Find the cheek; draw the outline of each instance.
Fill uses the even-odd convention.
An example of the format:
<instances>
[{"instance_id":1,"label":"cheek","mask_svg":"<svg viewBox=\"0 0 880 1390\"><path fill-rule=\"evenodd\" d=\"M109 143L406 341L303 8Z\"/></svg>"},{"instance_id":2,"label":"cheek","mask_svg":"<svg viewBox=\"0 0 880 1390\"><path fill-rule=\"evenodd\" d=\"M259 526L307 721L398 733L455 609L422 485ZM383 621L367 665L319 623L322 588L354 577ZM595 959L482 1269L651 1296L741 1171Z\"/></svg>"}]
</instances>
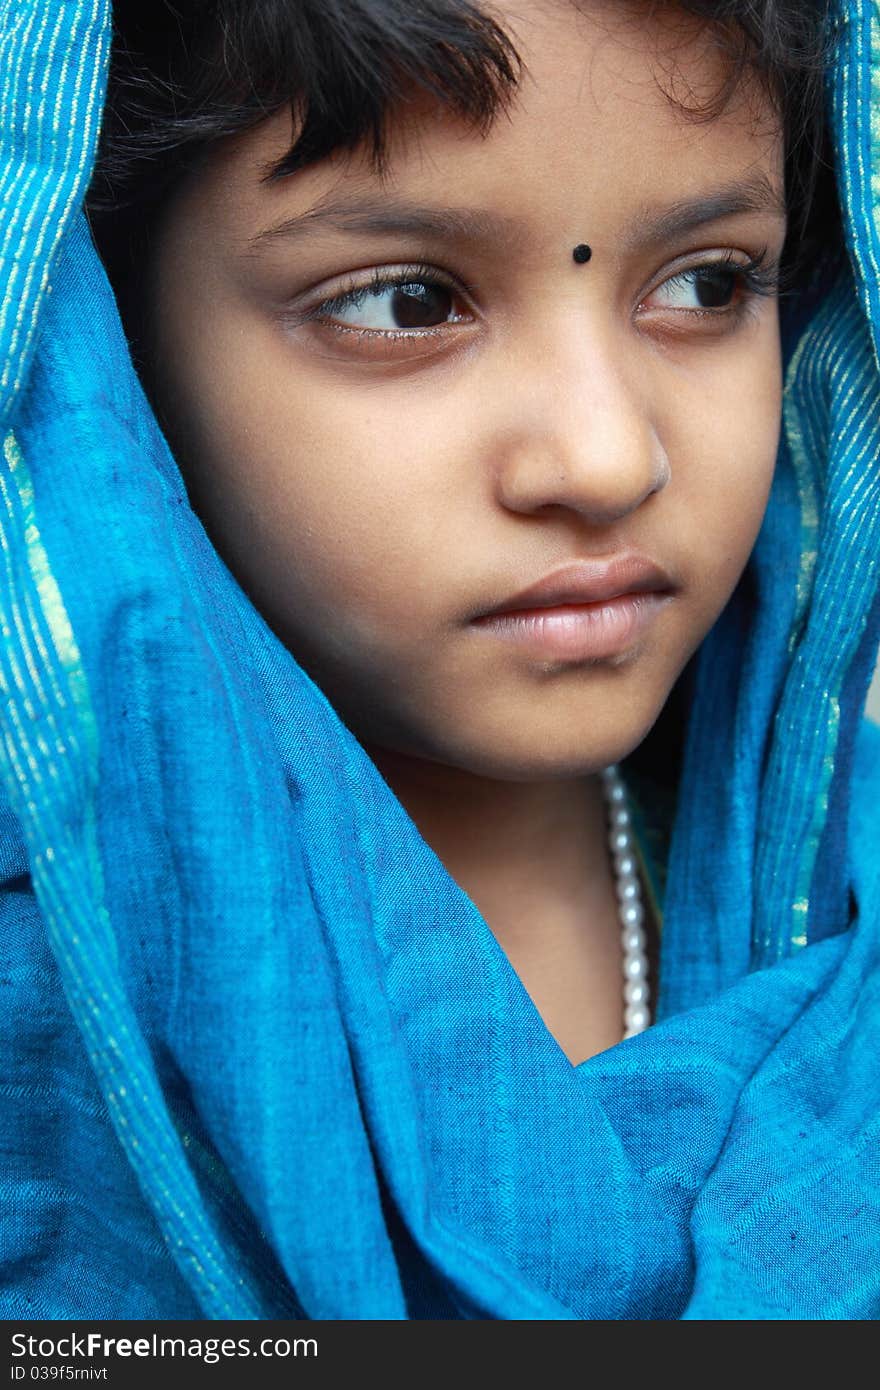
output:
<instances>
[{"instance_id":1,"label":"cheek","mask_svg":"<svg viewBox=\"0 0 880 1390\"><path fill-rule=\"evenodd\" d=\"M428 583L432 560L436 560L441 452L422 420L402 431L393 392L383 392L381 402L344 388L330 376L307 371L271 336L250 329L234 336L248 351L232 351L233 335L215 331L210 350L199 349L193 338L180 347L171 366L180 461L194 505L221 554L269 620L292 637L320 629L331 643L336 632L340 645L358 633L366 641L379 640L383 628L399 629L416 607L406 596ZM418 446L423 437L433 440L430 450Z\"/></svg>"},{"instance_id":2,"label":"cheek","mask_svg":"<svg viewBox=\"0 0 880 1390\"><path fill-rule=\"evenodd\" d=\"M719 611L735 586L747 562L761 526L773 477L780 435L782 382L776 314L753 344L754 350L730 361L698 394L682 397L680 419L685 420L689 439L683 449L681 500L687 516L680 531L694 567L698 586L709 604Z\"/></svg>"}]
</instances>

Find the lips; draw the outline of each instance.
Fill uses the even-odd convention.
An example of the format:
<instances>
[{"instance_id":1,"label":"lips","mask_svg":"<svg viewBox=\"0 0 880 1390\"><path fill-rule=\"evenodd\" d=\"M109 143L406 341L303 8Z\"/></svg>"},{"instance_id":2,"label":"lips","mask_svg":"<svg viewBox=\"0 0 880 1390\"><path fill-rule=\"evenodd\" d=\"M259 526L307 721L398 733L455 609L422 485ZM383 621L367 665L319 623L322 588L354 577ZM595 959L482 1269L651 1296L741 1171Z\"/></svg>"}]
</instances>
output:
<instances>
[{"instance_id":1,"label":"lips","mask_svg":"<svg viewBox=\"0 0 880 1390\"><path fill-rule=\"evenodd\" d=\"M572 605L583 605L606 602L626 594L653 593L673 590L673 580L657 563L633 551L625 551L606 560L588 559L575 562L556 570L477 615L475 621L488 620L499 615Z\"/></svg>"}]
</instances>

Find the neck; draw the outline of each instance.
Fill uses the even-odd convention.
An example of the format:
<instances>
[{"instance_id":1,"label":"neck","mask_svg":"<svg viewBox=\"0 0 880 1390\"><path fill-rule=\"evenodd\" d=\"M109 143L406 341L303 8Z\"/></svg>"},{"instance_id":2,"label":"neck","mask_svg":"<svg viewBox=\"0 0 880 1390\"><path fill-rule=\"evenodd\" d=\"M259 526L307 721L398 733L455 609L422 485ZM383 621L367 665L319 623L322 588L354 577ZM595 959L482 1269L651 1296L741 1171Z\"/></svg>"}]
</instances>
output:
<instances>
[{"instance_id":1,"label":"neck","mask_svg":"<svg viewBox=\"0 0 880 1390\"><path fill-rule=\"evenodd\" d=\"M620 1041L623 1032L622 967L618 911L608 850L603 789L599 775L538 782L505 782L476 776L442 765L373 749L370 755L426 840L476 906L507 955L547 1027L573 1064Z\"/></svg>"},{"instance_id":2,"label":"neck","mask_svg":"<svg viewBox=\"0 0 880 1390\"><path fill-rule=\"evenodd\" d=\"M521 921L560 921L566 917L589 922L589 908L607 887L609 873L603 796L599 775L533 782L502 781L478 776L449 766L372 748L371 757L423 836L457 882L473 900L503 944L506 934L519 934Z\"/></svg>"}]
</instances>

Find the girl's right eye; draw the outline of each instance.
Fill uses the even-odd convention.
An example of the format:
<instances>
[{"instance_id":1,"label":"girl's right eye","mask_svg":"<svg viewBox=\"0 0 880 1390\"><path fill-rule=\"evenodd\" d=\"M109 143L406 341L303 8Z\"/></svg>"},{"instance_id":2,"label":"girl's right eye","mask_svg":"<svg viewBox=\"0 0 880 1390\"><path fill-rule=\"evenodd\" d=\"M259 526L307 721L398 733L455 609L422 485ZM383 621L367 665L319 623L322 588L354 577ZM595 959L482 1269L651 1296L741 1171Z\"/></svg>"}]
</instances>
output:
<instances>
[{"instance_id":1,"label":"girl's right eye","mask_svg":"<svg viewBox=\"0 0 880 1390\"><path fill-rule=\"evenodd\" d=\"M309 320L371 336L392 335L399 337L439 329L451 323L469 321L471 316L457 311L459 296L455 287L429 268L412 267L395 274L377 270L371 282L324 300L309 310L305 317Z\"/></svg>"}]
</instances>

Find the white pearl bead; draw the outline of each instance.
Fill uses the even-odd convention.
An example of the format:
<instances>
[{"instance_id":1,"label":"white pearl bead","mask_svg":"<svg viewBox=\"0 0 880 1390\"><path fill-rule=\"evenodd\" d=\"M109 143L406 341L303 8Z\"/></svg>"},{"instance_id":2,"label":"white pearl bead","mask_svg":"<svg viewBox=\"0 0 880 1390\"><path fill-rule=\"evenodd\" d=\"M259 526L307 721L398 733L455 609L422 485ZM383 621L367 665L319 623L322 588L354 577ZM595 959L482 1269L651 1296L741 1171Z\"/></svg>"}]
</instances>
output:
<instances>
[{"instance_id":1,"label":"white pearl bead","mask_svg":"<svg viewBox=\"0 0 880 1390\"><path fill-rule=\"evenodd\" d=\"M644 931L641 927L630 927L625 930L622 935L622 948L627 955L644 953L646 944L646 939Z\"/></svg>"},{"instance_id":2,"label":"white pearl bead","mask_svg":"<svg viewBox=\"0 0 880 1390\"><path fill-rule=\"evenodd\" d=\"M637 878L633 875L624 876L620 875L616 888L618 898L621 904L640 900L640 886Z\"/></svg>"},{"instance_id":3,"label":"white pearl bead","mask_svg":"<svg viewBox=\"0 0 880 1390\"><path fill-rule=\"evenodd\" d=\"M645 953L646 937L643 929L644 909L641 898L641 885L625 785L615 764L602 770L603 790L607 805L608 825L608 840L613 862L623 955L625 1037L632 1037L650 1026L648 971L648 961Z\"/></svg>"},{"instance_id":4,"label":"white pearl bead","mask_svg":"<svg viewBox=\"0 0 880 1390\"><path fill-rule=\"evenodd\" d=\"M643 980L628 980L624 986L624 1000L627 1005L647 1005L650 993L647 982Z\"/></svg>"},{"instance_id":5,"label":"white pearl bead","mask_svg":"<svg viewBox=\"0 0 880 1390\"><path fill-rule=\"evenodd\" d=\"M644 918L644 909L641 902L629 902L621 908L620 916L623 927L631 927L640 926Z\"/></svg>"},{"instance_id":6,"label":"white pearl bead","mask_svg":"<svg viewBox=\"0 0 880 1390\"><path fill-rule=\"evenodd\" d=\"M649 1023L649 1015L647 1009L642 1005L630 1005L625 1010L624 1018L625 1026L634 1033L645 1030Z\"/></svg>"},{"instance_id":7,"label":"white pearl bead","mask_svg":"<svg viewBox=\"0 0 880 1390\"><path fill-rule=\"evenodd\" d=\"M624 972L625 978L631 980L642 979L646 979L647 973L647 958L642 954L632 954L627 956L624 962Z\"/></svg>"}]
</instances>

